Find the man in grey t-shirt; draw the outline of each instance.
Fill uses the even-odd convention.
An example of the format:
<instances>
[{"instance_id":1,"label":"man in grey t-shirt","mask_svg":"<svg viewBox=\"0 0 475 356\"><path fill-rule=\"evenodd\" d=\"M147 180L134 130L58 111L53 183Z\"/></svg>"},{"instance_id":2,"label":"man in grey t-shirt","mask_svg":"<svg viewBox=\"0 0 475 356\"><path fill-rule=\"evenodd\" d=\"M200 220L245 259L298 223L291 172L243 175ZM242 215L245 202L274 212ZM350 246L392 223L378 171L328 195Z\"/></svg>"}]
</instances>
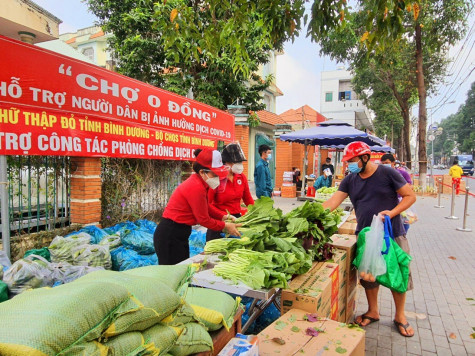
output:
<instances>
[{"instance_id":1,"label":"man in grey t-shirt","mask_svg":"<svg viewBox=\"0 0 475 356\"><path fill-rule=\"evenodd\" d=\"M351 143L345 147L343 161L348 161L348 168L351 173L341 182L338 190L330 199L323 203L324 208L335 209L349 196L355 209L357 224L356 235L364 228L370 226L374 215L380 215L382 219L387 214L391 219L395 240L402 249L409 253L409 246L406 238L402 220L399 214L411 206L416 200L415 194L401 175L394 169L376 164L370 161L371 150L365 143L357 141ZM375 282L360 281L364 288L368 302L368 311L354 320L363 327L379 320L378 299L379 284ZM407 321L404 311L405 307L406 293L392 292L396 308L394 322L400 334L407 337L414 336L414 331ZM412 289L412 278L409 279L408 290ZM398 194L403 198L399 201Z\"/></svg>"}]
</instances>

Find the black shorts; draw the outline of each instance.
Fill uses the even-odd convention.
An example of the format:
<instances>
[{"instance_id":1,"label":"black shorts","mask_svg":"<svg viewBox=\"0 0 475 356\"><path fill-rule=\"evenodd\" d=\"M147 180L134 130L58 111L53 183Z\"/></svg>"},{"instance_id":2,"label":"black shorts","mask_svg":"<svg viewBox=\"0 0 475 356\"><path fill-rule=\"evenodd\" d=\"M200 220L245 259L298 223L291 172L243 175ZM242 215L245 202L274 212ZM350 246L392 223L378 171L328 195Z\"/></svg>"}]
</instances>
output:
<instances>
[{"instance_id":1,"label":"black shorts","mask_svg":"<svg viewBox=\"0 0 475 356\"><path fill-rule=\"evenodd\" d=\"M170 219L162 218L157 227L154 234L154 243L155 251L158 257L159 265L174 265L189 258L189 237L191 233L191 226L189 225L177 223Z\"/></svg>"}]
</instances>

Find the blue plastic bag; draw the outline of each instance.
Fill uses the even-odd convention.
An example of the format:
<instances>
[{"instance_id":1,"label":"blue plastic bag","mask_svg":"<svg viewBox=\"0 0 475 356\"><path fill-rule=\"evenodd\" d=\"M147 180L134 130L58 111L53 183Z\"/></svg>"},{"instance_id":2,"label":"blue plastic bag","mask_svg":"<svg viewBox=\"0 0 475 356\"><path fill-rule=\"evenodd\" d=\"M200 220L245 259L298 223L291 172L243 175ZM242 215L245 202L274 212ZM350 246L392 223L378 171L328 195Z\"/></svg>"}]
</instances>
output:
<instances>
[{"instance_id":1,"label":"blue plastic bag","mask_svg":"<svg viewBox=\"0 0 475 356\"><path fill-rule=\"evenodd\" d=\"M189 238L189 245L192 246L203 249L206 243L206 232L202 231L192 230L192 231Z\"/></svg>"},{"instance_id":2,"label":"blue plastic bag","mask_svg":"<svg viewBox=\"0 0 475 356\"><path fill-rule=\"evenodd\" d=\"M116 271L122 271L145 266L154 265L158 265L158 259L155 253L148 255L140 255L135 251L122 246L118 248L111 251L112 265L112 269Z\"/></svg>"},{"instance_id":3,"label":"blue plastic bag","mask_svg":"<svg viewBox=\"0 0 475 356\"><path fill-rule=\"evenodd\" d=\"M154 222L150 220L142 219L138 220L134 223L141 229L144 229L151 233L153 235L157 226L158 225Z\"/></svg>"},{"instance_id":4,"label":"blue plastic bag","mask_svg":"<svg viewBox=\"0 0 475 356\"><path fill-rule=\"evenodd\" d=\"M140 229L125 231L121 236L121 241L123 245L127 248L132 249L139 253L143 255L147 255L151 254L155 252L153 238L152 234L146 230Z\"/></svg>"},{"instance_id":5,"label":"blue plastic bag","mask_svg":"<svg viewBox=\"0 0 475 356\"><path fill-rule=\"evenodd\" d=\"M122 222L115 225L111 227L105 228L104 231L110 235L115 234L118 232L122 235L122 233L126 230L134 230L138 228L139 227L132 222L128 221L126 222Z\"/></svg>"},{"instance_id":6,"label":"blue plastic bag","mask_svg":"<svg viewBox=\"0 0 475 356\"><path fill-rule=\"evenodd\" d=\"M105 237L109 235L109 234L102 229L101 229L96 226L90 225L92 226L86 226L79 230L78 232L84 232L90 235L91 235L91 244L97 244Z\"/></svg>"}]
</instances>

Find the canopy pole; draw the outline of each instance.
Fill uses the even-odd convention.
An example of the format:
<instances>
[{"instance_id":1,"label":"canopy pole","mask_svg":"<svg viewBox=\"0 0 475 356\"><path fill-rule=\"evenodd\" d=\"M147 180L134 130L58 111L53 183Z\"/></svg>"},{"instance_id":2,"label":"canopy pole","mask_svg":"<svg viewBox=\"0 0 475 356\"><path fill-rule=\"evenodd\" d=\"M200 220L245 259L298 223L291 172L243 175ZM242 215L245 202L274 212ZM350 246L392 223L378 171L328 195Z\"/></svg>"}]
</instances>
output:
<instances>
[{"instance_id":1,"label":"canopy pole","mask_svg":"<svg viewBox=\"0 0 475 356\"><path fill-rule=\"evenodd\" d=\"M301 192L301 197L305 197L305 188L306 182L307 164L307 160L308 156L307 147L308 141L309 140L305 139L304 146L304 151L303 170L303 176Z\"/></svg>"}]
</instances>

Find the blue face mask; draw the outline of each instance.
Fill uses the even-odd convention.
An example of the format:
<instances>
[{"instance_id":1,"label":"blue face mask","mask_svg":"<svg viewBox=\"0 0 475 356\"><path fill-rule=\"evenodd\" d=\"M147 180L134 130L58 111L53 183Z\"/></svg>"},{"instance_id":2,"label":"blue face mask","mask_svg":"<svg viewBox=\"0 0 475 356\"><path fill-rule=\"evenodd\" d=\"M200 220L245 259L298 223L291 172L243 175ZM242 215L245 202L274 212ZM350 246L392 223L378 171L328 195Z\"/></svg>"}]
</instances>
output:
<instances>
[{"instance_id":1,"label":"blue face mask","mask_svg":"<svg viewBox=\"0 0 475 356\"><path fill-rule=\"evenodd\" d=\"M272 154L268 154L267 159L269 162L272 158Z\"/></svg>"},{"instance_id":2,"label":"blue face mask","mask_svg":"<svg viewBox=\"0 0 475 356\"><path fill-rule=\"evenodd\" d=\"M348 164L348 168L351 173L358 173L363 169L358 166L358 162L349 162Z\"/></svg>"},{"instance_id":3,"label":"blue face mask","mask_svg":"<svg viewBox=\"0 0 475 356\"><path fill-rule=\"evenodd\" d=\"M385 163L387 164L383 164L383 166L388 166L386 167L392 168L392 167L391 163Z\"/></svg>"}]
</instances>

